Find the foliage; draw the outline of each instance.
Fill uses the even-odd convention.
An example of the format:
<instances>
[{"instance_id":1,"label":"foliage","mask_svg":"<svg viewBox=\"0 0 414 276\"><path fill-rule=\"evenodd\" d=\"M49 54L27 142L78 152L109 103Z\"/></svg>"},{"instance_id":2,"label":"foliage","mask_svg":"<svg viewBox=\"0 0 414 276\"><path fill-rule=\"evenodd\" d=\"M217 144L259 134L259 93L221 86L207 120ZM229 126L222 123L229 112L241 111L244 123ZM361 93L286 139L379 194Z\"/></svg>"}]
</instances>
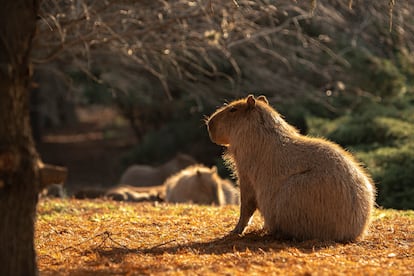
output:
<instances>
[{"instance_id":1,"label":"foliage","mask_svg":"<svg viewBox=\"0 0 414 276\"><path fill-rule=\"evenodd\" d=\"M129 93L133 91L143 94L139 89L134 89L135 83L133 77L145 76L153 85L160 86L168 99L175 98L174 92L189 93L216 103L218 97L239 97L247 91L257 91L277 97L300 98L310 96L320 98L318 94L322 88L339 80L351 86L352 76L348 77L349 69L360 72L360 68L353 68L352 55L364 53L364 57L373 67L372 74L381 80L380 76L387 75L395 83L383 82L399 91L400 77L389 57L398 56L403 48L408 54L413 36L412 20L405 17L412 13L413 5L407 2L397 2L393 8L395 32L387 32L390 18L383 12L390 9L387 1L364 2L353 6L352 10L342 1L319 2L311 7L308 2L275 1L239 1L191 2L179 0L169 1L114 1L110 3L86 0L59 2L42 0L38 34L35 38L33 60L40 65L56 59L75 67L100 83L104 83L118 92ZM210 82L200 89L200 83ZM125 89L128 82L132 89ZM226 89L215 89L225 85Z\"/></svg>"},{"instance_id":2,"label":"foliage","mask_svg":"<svg viewBox=\"0 0 414 276\"><path fill-rule=\"evenodd\" d=\"M391 206L398 209L414 209L414 204L413 200L414 196L414 145L411 143L400 147L380 147L374 150L367 152L362 152L358 155L367 165L374 178L378 184L379 192L377 202L385 207Z\"/></svg>"},{"instance_id":3,"label":"foliage","mask_svg":"<svg viewBox=\"0 0 414 276\"><path fill-rule=\"evenodd\" d=\"M130 151L123 159L124 167L133 163L158 165L166 161L174 156L178 152L186 153L192 155L197 161L210 166L216 165L221 176L228 176L229 172L225 167L220 157L222 149L211 142L203 119L204 115L212 112L214 108L206 103L197 102L194 98L187 96L169 103L169 113L160 127L146 133L139 144Z\"/></svg>"},{"instance_id":4,"label":"foliage","mask_svg":"<svg viewBox=\"0 0 414 276\"><path fill-rule=\"evenodd\" d=\"M110 90L106 86L95 81L90 78L84 74L78 71L74 71L76 72L69 73L72 80L78 86L76 90L81 91L78 95L80 98L78 102L85 105L92 105L94 104L107 105L111 104L113 100L113 96Z\"/></svg>"},{"instance_id":5,"label":"foliage","mask_svg":"<svg viewBox=\"0 0 414 276\"><path fill-rule=\"evenodd\" d=\"M354 76L353 80L354 84L364 91L365 91L384 100L399 96L406 92L406 82L407 80L405 75L398 67L398 57L395 61L391 59L373 55L365 50L364 51L358 50L354 50L348 54L348 59L351 64L351 72Z\"/></svg>"},{"instance_id":6,"label":"foliage","mask_svg":"<svg viewBox=\"0 0 414 276\"><path fill-rule=\"evenodd\" d=\"M322 135L344 146L356 146L375 147L379 144L384 145L396 146L408 137L413 136L414 132L412 123L403 120L390 117L380 117L380 115L372 117L366 114L360 114L356 113L351 115L346 115L330 122L321 121L325 125L321 128L325 129L325 133Z\"/></svg>"},{"instance_id":7,"label":"foliage","mask_svg":"<svg viewBox=\"0 0 414 276\"><path fill-rule=\"evenodd\" d=\"M373 177L378 189L377 203L382 206L403 209L414 208L412 199L414 190L414 171L411 166L414 162L414 119L412 115L414 108L414 88L412 80L414 67L413 56L407 52L407 46L400 42L404 39L410 39L411 35L404 38L397 31L388 35L373 25L366 28L366 33L377 34L377 40L362 39L358 47L349 47L349 37L343 34L339 35L338 47L345 49L344 56L349 63L347 71L348 76L344 90L334 86L327 91L327 100L335 112L328 114L317 112L310 113L311 117L307 121L312 135L327 137L354 152L366 165ZM385 42L381 47L376 47L375 42L381 40Z\"/></svg>"},{"instance_id":8,"label":"foliage","mask_svg":"<svg viewBox=\"0 0 414 276\"><path fill-rule=\"evenodd\" d=\"M263 221L256 213L244 236L226 236L237 221L238 211L237 206L225 206L221 207L178 204L174 205L145 203L127 203L98 200L58 200L40 200L38 207L38 214L35 243L40 273L45 275L66 274L115 274L119 275L132 274L154 275L159 274L180 275L184 274L201 275L249 275L260 274L273 275L324 274L409 275L414 270L413 261L412 234L414 230L414 211L377 210L374 213L372 226L366 237L358 242L346 244L312 241L301 242L277 240L264 234L260 229Z\"/></svg>"},{"instance_id":9,"label":"foliage","mask_svg":"<svg viewBox=\"0 0 414 276\"><path fill-rule=\"evenodd\" d=\"M410 103L413 96L411 92L402 99L397 99L387 104L377 103L366 104L362 108L333 120L329 120L318 118L313 118L309 120L312 135L324 136L348 148L358 156L372 175L377 185L378 193L377 203L382 206L403 209L414 209L414 203L412 199L414 195L414 117L410 114L414 113L414 106Z\"/></svg>"}]
</instances>

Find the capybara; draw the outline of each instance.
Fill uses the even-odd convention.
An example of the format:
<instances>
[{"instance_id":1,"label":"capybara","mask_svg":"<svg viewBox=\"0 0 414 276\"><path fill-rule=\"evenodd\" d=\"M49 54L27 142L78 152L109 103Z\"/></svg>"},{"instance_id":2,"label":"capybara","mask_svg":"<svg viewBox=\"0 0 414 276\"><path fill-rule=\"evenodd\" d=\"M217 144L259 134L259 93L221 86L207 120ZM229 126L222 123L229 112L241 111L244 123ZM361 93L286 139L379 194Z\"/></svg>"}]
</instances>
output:
<instances>
[{"instance_id":1,"label":"capybara","mask_svg":"<svg viewBox=\"0 0 414 276\"><path fill-rule=\"evenodd\" d=\"M163 201L165 196L165 189L163 185L157 186L142 187L138 187L126 185L119 185L107 188L103 187L89 187L83 188L74 193L74 197L80 199L108 198L113 200L120 201L130 201L134 202L149 201Z\"/></svg>"},{"instance_id":2,"label":"capybara","mask_svg":"<svg viewBox=\"0 0 414 276\"><path fill-rule=\"evenodd\" d=\"M225 200L225 204L232 205L236 205L240 203L240 194L238 188L234 187L233 183L229 180L225 179L221 179L221 185L223 192Z\"/></svg>"},{"instance_id":3,"label":"capybara","mask_svg":"<svg viewBox=\"0 0 414 276\"><path fill-rule=\"evenodd\" d=\"M233 204L237 202L237 195L234 195L230 187L223 188L223 186L232 185L231 183L225 180L221 179L217 172L217 168L215 167L209 168L202 165L193 165L168 178L165 182L164 185L166 189L166 202L175 203L179 203L190 202L196 204L206 204L222 205L227 204L224 189L227 189L229 204Z\"/></svg>"},{"instance_id":4,"label":"capybara","mask_svg":"<svg viewBox=\"0 0 414 276\"><path fill-rule=\"evenodd\" d=\"M280 237L298 240L308 240L313 239L346 242L355 240L363 235L368 227L375 199L375 187L370 177L352 155L333 142L323 139L304 136L285 121L279 113L270 106L264 96L255 97L250 95L246 98L234 101L220 108L208 118L206 122L211 140L216 143L227 147L227 152L223 156L238 178L241 198L240 218L232 233L241 234L257 208L264 218L264 227L269 233Z\"/></svg>"},{"instance_id":5,"label":"capybara","mask_svg":"<svg viewBox=\"0 0 414 276\"><path fill-rule=\"evenodd\" d=\"M105 193L105 197L111 199L119 201L141 202L146 201L162 201L161 197L164 192L164 186L141 187L137 187L126 185L121 185L110 189Z\"/></svg>"},{"instance_id":6,"label":"capybara","mask_svg":"<svg viewBox=\"0 0 414 276\"><path fill-rule=\"evenodd\" d=\"M164 201L172 203L185 202L191 202L197 204L214 204L218 205L229 204L239 204L239 191L234 186L232 182L225 179L221 179L218 175L215 167L211 168L200 165L193 165L179 172L167 179L163 185L155 186L147 186L138 187L127 185L120 185L110 188L83 188L75 193L75 197L81 199L103 197L118 201L130 201L134 202L151 201ZM166 197L166 189L168 189L169 197Z\"/></svg>"},{"instance_id":7,"label":"capybara","mask_svg":"<svg viewBox=\"0 0 414 276\"><path fill-rule=\"evenodd\" d=\"M125 172L121 176L119 184L121 185L142 186L155 186L162 185L165 180L170 176L175 173L191 165L197 163L192 157L185 154L179 153L172 159L166 163L160 166L156 167L145 165L133 165L127 168Z\"/></svg>"}]
</instances>

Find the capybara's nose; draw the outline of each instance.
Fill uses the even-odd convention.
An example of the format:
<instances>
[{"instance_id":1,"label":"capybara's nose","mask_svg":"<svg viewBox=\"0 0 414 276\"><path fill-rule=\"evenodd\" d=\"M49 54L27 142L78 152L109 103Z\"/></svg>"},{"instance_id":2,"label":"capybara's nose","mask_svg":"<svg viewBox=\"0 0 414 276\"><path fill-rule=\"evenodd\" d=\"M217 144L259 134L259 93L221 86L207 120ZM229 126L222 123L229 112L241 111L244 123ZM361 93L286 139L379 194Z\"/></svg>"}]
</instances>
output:
<instances>
[{"instance_id":1,"label":"capybara's nose","mask_svg":"<svg viewBox=\"0 0 414 276\"><path fill-rule=\"evenodd\" d=\"M215 124L211 121L210 120L207 124L207 127L209 135L210 140L214 141L213 133L214 133Z\"/></svg>"},{"instance_id":2,"label":"capybara's nose","mask_svg":"<svg viewBox=\"0 0 414 276\"><path fill-rule=\"evenodd\" d=\"M214 124L212 120L208 120L207 123L207 127L209 132L211 132L214 128Z\"/></svg>"}]
</instances>

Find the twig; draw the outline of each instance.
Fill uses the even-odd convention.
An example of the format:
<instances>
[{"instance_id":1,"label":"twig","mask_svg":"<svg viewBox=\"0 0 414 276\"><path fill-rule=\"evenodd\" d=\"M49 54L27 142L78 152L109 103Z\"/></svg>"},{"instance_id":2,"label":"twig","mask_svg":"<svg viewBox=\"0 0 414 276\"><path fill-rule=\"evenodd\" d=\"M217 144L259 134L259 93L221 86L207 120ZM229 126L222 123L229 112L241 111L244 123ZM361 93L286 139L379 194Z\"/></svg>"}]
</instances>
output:
<instances>
[{"instance_id":1,"label":"twig","mask_svg":"<svg viewBox=\"0 0 414 276\"><path fill-rule=\"evenodd\" d=\"M106 230L104 232L97 234L94 236L81 242L74 245L69 246L62 249L59 251L61 252L65 251L69 249L75 249L79 246L86 243L99 237L103 237L102 241L99 245L95 247L95 249L99 248L105 241L109 239L109 240L113 242L117 245L129 250L129 248L124 245L121 244L113 239L112 238L112 233Z\"/></svg>"},{"instance_id":2,"label":"twig","mask_svg":"<svg viewBox=\"0 0 414 276\"><path fill-rule=\"evenodd\" d=\"M154 246L149 249L150 250L156 249L162 246L172 243L176 241L174 238L173 240L172 240L158 244Z\"/></svg>"}]
</instances>

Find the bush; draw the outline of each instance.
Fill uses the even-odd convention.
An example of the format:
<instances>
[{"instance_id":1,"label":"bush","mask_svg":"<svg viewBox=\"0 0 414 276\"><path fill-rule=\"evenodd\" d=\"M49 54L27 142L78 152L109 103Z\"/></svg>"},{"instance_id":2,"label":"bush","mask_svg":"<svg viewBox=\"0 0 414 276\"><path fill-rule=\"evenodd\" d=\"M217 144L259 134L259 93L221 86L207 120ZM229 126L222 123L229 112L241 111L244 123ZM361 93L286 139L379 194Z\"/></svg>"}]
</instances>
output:
<instances>
[{"instance_id":1,"label":"bush","mask_svg":"<svg viewBox=\"0 0 414 276\"><path fill-rule=\"evenodd\" d=\"M368 169L372 175L374 180L377 185L378 192L377 203L386 208L407 209L414 209L414 201L412 200L414 197L414 143L412 143L400 148L390 147L391 148L382 147L372 151L359 153L358 156L368 167Z\"/></svg>"},{"instance_id":2,"label":"bush","mask_svg":"<svg viewBox=\"0 0 414 276\"><path fill-rule=\"evenodd\" d=\"M414 125L413 106L409 104L401 105L401 98L389 105L369 104L363 109L356 110L356 112L345 115L333 120L321 118L312 118L308 119L312 135L327 137L332 140L351 150L366 165L376 184L378 192L377 203L385 208L410 209L414 208L414 168ZM408 95L406 102L410 102Z\"/></svg>"},{"instance_id":3,"label":"bush","mask_svg":"<svg viewBox=\"0 0 414 276\"><path fill-rule=\"evenodd\" d=\"M384 99L389 99L393 97L398 96L406 92L406 79L405 75L401 73L394 63L391 60L374 56L364 55L354 62L354 66L351 70L355 70L361 74L355 74L356 80L360 88Z\"/></svg>"},{"instance_id":4,"label":"bush","mask_svg":"<svg viewBox=\"0 0 414 276\"><path fill-rule=\"evenodd\" d=\"M384 145L398 145L403 140L413 134L412 124L399 119L387 117L371 117L367 116L363 117L347 116L344 118L339 118L335 128L332 132L328 134L328 138L335 141L340 144L346 146L353 146L370 145L374 146L379 144Z\"/></svg>"},{"instance_id":5,"label":"bush","mask_svg":"<svg viewBox=\"0 0 414 276\"><path fill-rule=\"evenodd\" d=\"M215 165L219 168L219 172L223 176L228 175L227 169L223 166L220 156L222 151L221 147L214 144L210 141L204 121L205 114L209 114L213 111L213 107L201 104L190 98L185 98L171 102L172 108L172 113L168 120L166 120L160 128L147 132L143 137L139 144L124 157L124 166L134 163L158 165L169 160L178 152L186 153L192 156L199 162L209 166Z\"/></svg>"}]
</instances>

